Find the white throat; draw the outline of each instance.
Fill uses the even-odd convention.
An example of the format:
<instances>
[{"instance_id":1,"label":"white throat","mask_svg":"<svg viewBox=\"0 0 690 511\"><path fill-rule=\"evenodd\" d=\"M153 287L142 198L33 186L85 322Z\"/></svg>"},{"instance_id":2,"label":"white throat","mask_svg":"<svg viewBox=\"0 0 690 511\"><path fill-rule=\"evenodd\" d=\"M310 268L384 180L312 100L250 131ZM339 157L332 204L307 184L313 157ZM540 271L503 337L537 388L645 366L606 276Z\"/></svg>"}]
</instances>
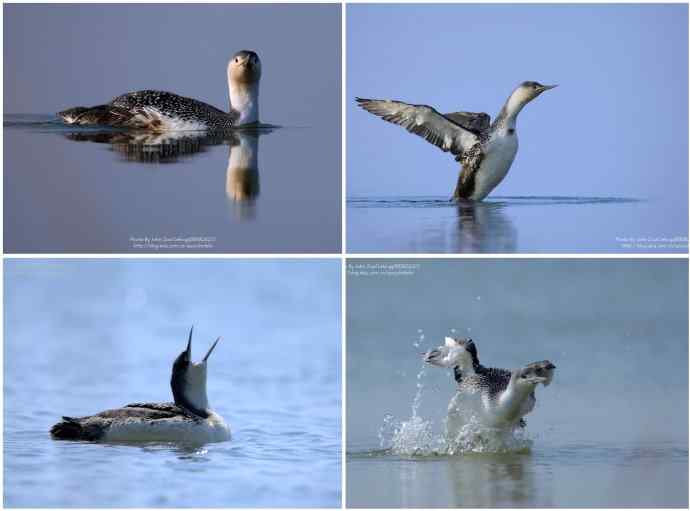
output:
<instances>
[{"instance_id":1,"label":"white throat","mask_svg":"<svg viewBox=\"0 0 690 511\"><path fill-rule=\"evenodd\" d=\"M185 376L185 385L183 393L185 397L193 407L199 410L207 410L209 407L206 386L207 377L206 370L206 364L204 362L197 364L191 364Z\"/></svg>"},{"instance_id":2,"label":"white throat","mask_svg":"<svg viewBox=\"0 0 690 511\"><path fill-rule=\"evenodd\" d=\"M259 122L259 82L247 83L234 81L229 79L229 92L230 108L240 114L239 115L238 123L239 125Z\"/></svg>"},{"instance_id":3,"label":"white throat","mask_svg":"<svg viewBox=\"0 0 690 511\"><path fill-rule=\"evenodd\" d=\"M463 357L461 357L458 361L457 367L467 376L475 375L475 371L471 355L466 352Z\"/></svg>"},{"instance_id":4,"label":"white throat","mask_svg":"<svg viewBox=\"0 0 690 511\"><path fill-rule=\"evenodd\" d=\"M515 129L516 121L518 115L527 103L529 103L531 99L528 94L523 88L520 87L513 91L503 107L502 113L504 114L505 118L504 128L509 129Z\"/></svg>"},{"instance_id":5,"label":"white throat","mask_svg":"<svg viewBox=\"0 0 690 511\"><path fill-rule=\"evenodd\" d=\"M517 383L517 375L514 371L511 376L511 380L507 388L501 395L499 399L499 406L503 417L509 420L521 417L523 413L523 405L535 388L537 384L521 383Z\"/></svg>"}]
</instances>

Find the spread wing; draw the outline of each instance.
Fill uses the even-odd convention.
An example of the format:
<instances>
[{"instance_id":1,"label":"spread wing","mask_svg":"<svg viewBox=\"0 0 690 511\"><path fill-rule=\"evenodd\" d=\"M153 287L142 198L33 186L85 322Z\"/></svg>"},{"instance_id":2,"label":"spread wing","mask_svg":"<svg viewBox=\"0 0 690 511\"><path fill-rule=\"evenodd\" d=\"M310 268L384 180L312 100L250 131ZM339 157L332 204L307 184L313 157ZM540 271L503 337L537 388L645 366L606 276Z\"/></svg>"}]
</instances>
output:
<instances>
[{"instance_id":1,"label":"spread wing","mask_svg":"<svg viewBox=\"0 0 690 511\"><path fill-rule=\"evenodd\" d=\"M410 132L420 136L445 152L449 151L455 155L459 155L471 149L475 144L479 143L479 136L444 116L430 106L424 105L414 105L392 100L376 100L360 98L356 98L357 103L365 110L389 122L400 125Z\"/></svg>"},{"instance_id":2,"label":"spread wing","mask_svg":"<svg viewBox=\"0 0 690 511\"><path fill-rule=\"evenodd\" d=\"M462 112L457 112L442 114L448 119L466 129L479 135L490 128L490 117L487 113Z\"/></svg>"}]
</instances>

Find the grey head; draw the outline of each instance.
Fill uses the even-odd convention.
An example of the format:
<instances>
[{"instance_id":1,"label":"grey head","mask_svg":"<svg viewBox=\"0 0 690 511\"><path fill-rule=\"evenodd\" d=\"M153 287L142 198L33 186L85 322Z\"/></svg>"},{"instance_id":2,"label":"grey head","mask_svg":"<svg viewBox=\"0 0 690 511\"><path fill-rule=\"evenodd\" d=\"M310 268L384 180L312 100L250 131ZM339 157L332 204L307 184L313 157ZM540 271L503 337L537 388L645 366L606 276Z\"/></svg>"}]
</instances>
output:
<instances>
[{"instance_id":1,"label":"grey head","mask_svg":"<svg viewBox=\"0 0 690 511\"><path fill-rule=\"evenodd\" d=\"M516 384L523 385L529 385L533 387L540 383L547 387L551 383L556 366L548 360L542 360L544 361L533 362L513 372L513 378Z\"/></svg>"},{"instance_id":2,"label":"grey head","mask_svg":"<svg viewBox=\"0 0 690 511\"><path fill-rule=\"evenodd\" d=\"M207 374L207 360L221 338L216 339L201 362L195 363L191 360L191 353L193 329L193 325L190 330L187 347L175 360L172 367L171 386L175 404L182 407L199 416L204 418L208 417L208 402L206 390Z\"/></svg>"},{"instance_id":3,"label":"grey head","mask_svg":"<svg viewBox=\"0 0 690 511\"><path fill-rule=\"evenodd\" d=\"M532 81L525 81L520 84L511 94L494 121L492 128L505 126L509 128L514 128L517 116L525 105L535 99L545 91L557 87L557 85L543 85L538 82Z\"/></svg>"},{"instance_id":4,"label":"grey head","mask_svg":"<svg viewBox=\"0 0 690 511\"><path fill-rule=\"evenodd\" d=\"M238 83L251 84L258 83L261 77L261 61L256 52L249 50L241 50L234 54L228 65L228 77L229 81Z\"/></svg>"},{"instance_id":5,"label":"grey head","mask_svg":"<svg viewBox=\"0 0 690 511\"><path fill-rule=\"evenodd\" d=\"M512 92L507 105L509 111L518 111L528 103L540 96L543 92L557 87L557 85L543 85L538 82L532 81L524 81Z\"/></svg>"}]
</instances>

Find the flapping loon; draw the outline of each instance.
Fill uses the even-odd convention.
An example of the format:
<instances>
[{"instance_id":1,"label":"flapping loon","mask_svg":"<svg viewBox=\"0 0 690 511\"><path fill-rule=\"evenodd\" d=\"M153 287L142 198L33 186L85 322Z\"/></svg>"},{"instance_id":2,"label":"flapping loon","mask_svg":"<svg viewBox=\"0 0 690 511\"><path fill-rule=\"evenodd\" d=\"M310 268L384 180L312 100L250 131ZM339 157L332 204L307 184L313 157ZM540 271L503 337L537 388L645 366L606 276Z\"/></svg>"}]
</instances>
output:
<instances>
[{"instance_id":1,"label":"flapping loon","mask_svg":"<svg viewBox=\"0 0 690 511\"><path fill-rule=\"evenodd\" d=\"M468 200L479 201L485 198L505 177L516 155L518 148L516 121L518 115L524 106L545 91L556 87L556 85L544 85L531 81L521 83L512 93L492 124L487 113L460 112L441 114L430 106L409 104L399 101L355 98L362 108L392 123L400 125L410 132L422 137L445 152L451 152L462 167L453 196L454 200Z\"/></svg>"},{"instance_id":2,"label":"flapping loon","mask_svg":"<svg viewBox=\"0 0 690 511\"><path fill-rule=\"evenodd\" d=\"M535 388L540 383L547 387L552 382L555 365L547 360L531 363L521 368L513 370L487 368L480 364L476 346L472 339L457 339L446 336L445 344L425 354L425 362L438 367L453 368L459 394L479 394L481 403L482 419L485 424L492 427L513 427L525 425L523 416L531 412L536 404ZM449 412L454 405L454 401L450 401Z\"/></svg>"},{"instance_id":3,"label":"flapping loon","mask_svg":"<svg viewBox=\"0 0 690 511\"><path fill-rule=\"evenodd\" d=\"M221 338L215 341L201 362L194 364L191 360L192 327L190 331L187 347L175 360L172 367L171 386L175 403L139 403L129 404L122 408L107 410L93 415L76 418L65 417L51 428L51 435L56 439L113 442L162 442L199 443L218 442L229 440L231 436L230 429L221 416L212 411L209 407L206 391L207 369L207 360Z\"/></svg>"},{"instance_id":4,"label":"flapping loon","mask_svg":"<svg viewBox=\"0 0 690 511\"><path fill-rule=\"evenodd\" d=\"M243 50L236 53L229 62L227 70L230 104L230 112L225 112L203 102L168 92L155 90L146 90L128 93L117 97L107 104L90 107L74 107L57 114L65 123L75 125L98 125L154 131L182 131L219 130L259 124L259 83L261 75L261 62L256 52Z\"/></svg>"}]
</instances>

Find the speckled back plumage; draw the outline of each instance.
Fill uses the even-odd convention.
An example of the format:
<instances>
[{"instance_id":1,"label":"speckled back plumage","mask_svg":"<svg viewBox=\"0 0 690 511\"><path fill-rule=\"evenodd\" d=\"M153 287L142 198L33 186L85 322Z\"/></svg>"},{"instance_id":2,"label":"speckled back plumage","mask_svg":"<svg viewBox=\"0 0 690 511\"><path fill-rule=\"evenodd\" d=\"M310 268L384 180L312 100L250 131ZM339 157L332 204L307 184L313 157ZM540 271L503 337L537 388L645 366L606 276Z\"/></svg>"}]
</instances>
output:
<instances>
[{"instance_id":1,"label":"speckled back plumage","mask_svg":"<svg viewBox=\"0 0 690 511\"><path fill-rule=\"evenodd\" d=\"M474 366L474 374L466 374L460 371L458 367L454 367L454 373L455 379L458 384L458 389L462 391L475 392L487 392L492 400L507 388L511 377L511 372L505 369L495 368L487 368L479 364Z\"/></svg>"},{"instance_id":2,"label":"speckled back plumage","mask_svg":"<svg viewBox=\"0 0 690 511\"><path fill-rule=\"evenodd\" d=\"M155 126L156 122L163 123L157 116L170 118L180 123L199 124L203 125L208 129L224 129L233 127L238 117L237 113L233 111L228 113L203 102L190 98L164 91L150 90L143 90L125 94L115 98L110 102L111 106L129 111L133 116L124 124L130 127L143 123L147 128L151 128L151 124Z\"/></svg>"}]
</instances>

